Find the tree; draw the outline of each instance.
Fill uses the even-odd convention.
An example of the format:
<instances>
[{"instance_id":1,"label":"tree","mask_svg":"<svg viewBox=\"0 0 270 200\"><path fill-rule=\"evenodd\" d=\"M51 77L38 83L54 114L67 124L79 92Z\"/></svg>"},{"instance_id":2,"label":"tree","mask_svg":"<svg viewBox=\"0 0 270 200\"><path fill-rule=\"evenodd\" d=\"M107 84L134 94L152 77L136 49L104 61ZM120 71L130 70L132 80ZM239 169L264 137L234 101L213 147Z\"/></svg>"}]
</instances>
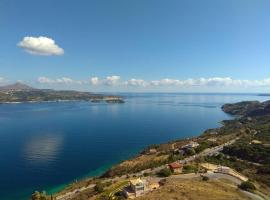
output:
<instances>
[{"instance_id":1,"label":"tree","mask_svg":"<svg viewBox=\"0 0 270 200\"><path fill-rule=\"evenodd\" d=\"M167 177L171 175L172 175L172 173L170 169L166 168L162 169L158 172L158 174L159 176L163 177Z\"/></svg>"},{"instance_id":2,"label":"tree","mask_svg":"<svg viewBox=\"0 0 270 200\"><path fill-rule=\"evenodd\" d=\"M103 184L99 182L95 185L94 190L99 193L100 193L104 191L104 184Z\"/></svg>"},{"instance_id":3,"label":"tree","mask_svg":"<svg viewBox=\"0 0 270 200\"><path fill-rule=\"evenodd\" d=\"M32 195L31 198L31 200L46 200L47 198L46 192L44 191L40 193L39 191L35 191Z\"/></svg>"},{"instance_id":4,"label":"tree","mask_svg":"<svg viewBox=\"0 0 270 200\"><path fill-rule=\"evenodd\" d=\"M255 185L251 182L249 181L244 181L246 182L242 182L238 187L243 190L249 191L253 192L252 191L256 190L256 189Z\"/></svg>"},{"instance_id":5,"label":"tree","mask_svg":"<svg viewBox=\"0 0 270 200\"><path fill-rule=\"evenodd\" d=\"M191 156L195 155L196 152L195 151L193 148L190 148L186 150L186 154L189 156Z\"/></svg>"},{"instance_id":6,"label":"tree","mask_svg":"<svg viewBox=\"0 0 270 200\"><path fill-rule=\"evenodd\" d=\"M205 176L203 176L202 179L204 181L208 181L209 179L209 177Z\"/></svg>"}]
</instances>

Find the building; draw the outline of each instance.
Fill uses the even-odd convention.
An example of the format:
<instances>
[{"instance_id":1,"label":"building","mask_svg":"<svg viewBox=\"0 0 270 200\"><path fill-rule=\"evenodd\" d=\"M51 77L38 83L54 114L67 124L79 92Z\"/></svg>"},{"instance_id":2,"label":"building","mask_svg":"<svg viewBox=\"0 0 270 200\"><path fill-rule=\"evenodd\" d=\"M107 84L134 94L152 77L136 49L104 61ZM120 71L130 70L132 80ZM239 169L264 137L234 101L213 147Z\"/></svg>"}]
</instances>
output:
<instances>
[{"instance_id":1,"label":"building","mask_svg":"<svg viewBox=\"0 0 270 200\"><path fill-rule=\"evenodd\" d=\"M149 150L149 154L156 154L157 152L157 150L153 148L152 148L150 149Z\"/></svg>"},{"instance_id":2,"label":"building","mask_svg":"<svg viewBox=\"0 0 270 200\"><path fill-rule=\"evenodd\" d=\"M211 142L216 142L218 140L215 138L208 138L210 139L206 139Z\"/></svg>"},{"instance_id":3,"label":"building","mask_svg":"<svg viewBox=\"0 0 270 200\"><path fill-rule=\"evenodd\" d=\"M170 170L174 173L182 173L183 165L179 163L175 162L170 164L169 165Z\"/></svg>"},{"instance_id":4,"label":"building","mask_svg":"<svg viewBox=\"0 0 270 200\"><path fill-rule=\"evenodd\" d=\"M182 149L186 149L195 148L199 146L200 145L196 142L191 141L191 142L183 146L182 145Z\"/></svg>"},{"instance_id":5,"label":"building","mask_svg":"<svg viewBox=\"0 0 270 200\"><path fill-rule=\"evenodd\" d=\"M218 166L216 170L215 171L215 172L220 173L222 173L229 174L231 169L229 167L223 166Z\"/></svg>"},{"instance_id":6,"label":"building","mask_svg":"<svg viewBox=\"0 0 270 200\"><path fill-rule=\"evenodd\" d=\"M144 192L146 188L146 184L145 180L143 180L140 178L136 179L134 179L130 181L130 184L131 188L134 192L136 197L142 195Z\"/></svg>"},{"instance_id":7,"label":"building","mask_svg":"<svg viewBox=\"0 0 270 200\"><path fill-rule=\"evenodd\" d=\"M124 196L127 198L132 199L140 196L146 193L157 189L160 187L159 180L160 179L149 177L145 179L142 179L141 178L130 180L130 182L129 186L125 187L123 191Z\"/></svg>"}]
</instances>

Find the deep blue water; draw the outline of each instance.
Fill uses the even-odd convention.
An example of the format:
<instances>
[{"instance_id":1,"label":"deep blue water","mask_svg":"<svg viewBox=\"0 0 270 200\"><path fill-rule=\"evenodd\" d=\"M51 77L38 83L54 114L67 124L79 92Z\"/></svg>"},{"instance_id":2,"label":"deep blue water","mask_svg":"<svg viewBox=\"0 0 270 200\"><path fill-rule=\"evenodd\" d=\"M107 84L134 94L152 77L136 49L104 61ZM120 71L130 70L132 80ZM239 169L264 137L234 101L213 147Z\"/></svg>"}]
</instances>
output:
<instances>
[{"instance_id":1,"label":"deep blue water","mask_svg":"<svg viewBox=\"0 0 270 200\"><path fill-rule=\"evenodd\" d=\"M160 143L175 139L199 135L205 129L219 126L219 121L232 118L220 110L221 105L228 102L235 102L245 100L265 100L269 98L253 95L197 94L124 94L126 98L126 104L115 104L80 102L6 104L0 105L0 200L26 200L34 190L49 190L87 175L95 175L99 174L112 165L133 156L149 144Z\"/></svg>"}]
</instances>

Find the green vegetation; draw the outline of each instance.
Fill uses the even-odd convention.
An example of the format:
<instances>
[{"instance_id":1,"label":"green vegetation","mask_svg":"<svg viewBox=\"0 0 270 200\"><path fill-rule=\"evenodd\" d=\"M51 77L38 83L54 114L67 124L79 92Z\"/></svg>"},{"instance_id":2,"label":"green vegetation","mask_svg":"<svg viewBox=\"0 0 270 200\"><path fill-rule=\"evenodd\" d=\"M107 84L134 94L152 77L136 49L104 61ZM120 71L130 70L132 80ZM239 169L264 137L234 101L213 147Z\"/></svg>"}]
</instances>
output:
<instances>
[{"instance_id":1,"label":"green vegetation","mask_svg":"<svg viewBox=\"0 0 270 200\"><path fill-rule=\"evenodd\" d=\"M174 154L170 154L168 158L168 162L167 160L168 163L174 162L178 160L184 159L184 156L177 154L178 155Z\"/></svg>"},{"instance_id":2,"label":"green vegetation","mask_svg":"<svg viewBox=\"0 0 270 200\"><path fill-rule=\"evenodd\" d=\"M190 148L185 151L185 152L187 156L192 156L196 154L195 150L192 148Z\"/></svg>"},{"instance_id":3,"label":"green vegetation","mask_svg":"<svg viewBox=\"0 0 270 200\"><path fill-rule=\"evenodd\" d=\"M243 141L243 140L232 145L225 147L223 151L226 154L231 156L235 156L241 159L250 161L251 162L259 163L264 164L270 163L270 147L265 147L264 145L260 144L251 144L247 141Z\"/></svg>"},{"instance_id":4,"label":"green vegetation","mask_svg":"<svg viewBox=\"0 0 270 200\"><path fill-rule=\"evenodd\" d=\"M201 142L199 146L195 148L195 152L198 153L199 153L208 148L210 148L216 146L217 146L217 144L213 142L205 140L206 141Z\"/></svg>"},{"instance_id":5,"label":"green vegetation","mask_svg":"<svg viewBox=\"0 0 270 200\"><path fill-rule=\"evenodd\" d=\"M183 168L183 173L197 173L198 171L198 166L196 165L185 165Z\"/></svg>"},{"instance_id":6,"label":"green vegetation","mask_svg":"<svg viewBox=\"0 0 270 200\"><path fill-rule=\"evenodd\" d=\"M246 182L242 182L238 187L243 190L249 191L250 192L254 192L252 191L256 190L256 187L255 186L252 182L248 181L244 181Z\"/></svg>"},{"instance_id":7,"label":"green vegetation","mask_svg":"<svg viewBox=\"0 0 270 200\"><path fill-rule=\"evenodd\" d=\"M161 169L157 174L158 176L163 177L168 177L172 175L172 171L168 168L163 168L165 169Z\"/></svg>"},{"instance_id":8,"label":"green vegetation","mask_svg":"<svg viewBox=\"0 0 270 200\"><path fill-rule=\"evenodd\" d=\"M209 179L209 177L205 176L203 176L202 179L204 181L208 181Z\"/></svg>"},{"instance_id":9,"label":"green vegetation","mask_svg":"<svg viewBox=\"0 0 270 200\"><path fill-rule=\"evenodd\" d=\"M47 196L45 191L42 192L36 191L32 194L31 199L32 200L48 200L49 199L48 196Z\"/></svg>"}]
</instances>

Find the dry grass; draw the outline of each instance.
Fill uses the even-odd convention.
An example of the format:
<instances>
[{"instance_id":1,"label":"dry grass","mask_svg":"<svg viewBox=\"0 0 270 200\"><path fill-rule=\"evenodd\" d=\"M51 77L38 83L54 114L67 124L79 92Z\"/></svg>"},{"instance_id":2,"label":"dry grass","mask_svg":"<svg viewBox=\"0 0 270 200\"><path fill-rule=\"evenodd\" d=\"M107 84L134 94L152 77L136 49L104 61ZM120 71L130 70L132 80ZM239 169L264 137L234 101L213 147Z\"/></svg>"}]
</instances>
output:
<instances>
[{"instance_id":1,"label":"dry grass","mask_svg":"<svg viewBox=\"0 0 270 200\"><path fill-rule=\"evenodd\" d=\"M136 199L141 200L247 200L248 198L238 191L236 187L227 183L224 183L220 181L209 181L207 182L199 180L191 180L177 179L179 180L173 179L169 179L165 185L159 189Z\"/></svg>"}]
</instances>

